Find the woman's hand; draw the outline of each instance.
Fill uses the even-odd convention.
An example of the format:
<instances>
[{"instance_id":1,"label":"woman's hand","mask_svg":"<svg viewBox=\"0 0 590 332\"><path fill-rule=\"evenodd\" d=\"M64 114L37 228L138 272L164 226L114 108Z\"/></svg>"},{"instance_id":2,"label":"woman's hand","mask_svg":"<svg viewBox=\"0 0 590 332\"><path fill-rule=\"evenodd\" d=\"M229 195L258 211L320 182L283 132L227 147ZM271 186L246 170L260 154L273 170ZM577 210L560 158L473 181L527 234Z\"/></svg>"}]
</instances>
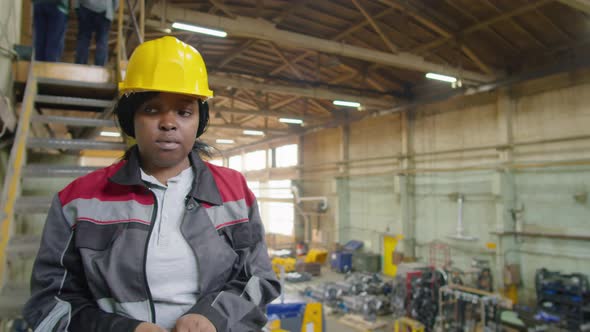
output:
<instances>
[{"instance_id":1,"label":"woman's hand","mask_svg":"<svg viewBox=\"0 0 590 332\"><path fill-rule=\"evenodd\" d=\"M134 332L167 332L167 330L155 324L146 322L142 322L141 324L137 326Z\"/></svg>"},{"instance_id":2,"label":"woman's hand","mask_svg":"<svg viewBox=\"0 0 590 332\"><path fill-rule=\"evenodd\" d=\"M188 314L181 317L177 320L176 325L172 331L173 332L216 332L216 328L214 326L205 316L197 314Z\"/></svg>"}]
</instances>

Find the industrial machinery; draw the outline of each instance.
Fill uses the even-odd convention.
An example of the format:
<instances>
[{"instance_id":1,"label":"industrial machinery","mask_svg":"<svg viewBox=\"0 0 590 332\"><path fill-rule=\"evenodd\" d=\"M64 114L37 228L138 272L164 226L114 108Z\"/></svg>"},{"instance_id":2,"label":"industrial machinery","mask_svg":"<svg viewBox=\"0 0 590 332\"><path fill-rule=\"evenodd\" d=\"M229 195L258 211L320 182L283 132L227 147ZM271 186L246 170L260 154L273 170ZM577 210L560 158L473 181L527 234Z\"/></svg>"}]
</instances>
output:
<instances>
[{"instance_id":1,"label":"industrial machinery","mask_svg":"<svg viewBox=\"0 0 590 332\"><path fill-rule=\"evenodd\" d=\"M561 325L569 330L578 330L581 326L590 323L590 288L587 276L579 273L567 274L548 270L543 268L536 272L535 279L537 298L537 304L539 308L546 313L559 316Z\"/></svg>"},{"instance_id":2,"label":"industrial machinery","mask_svg":"<svg viewBox=\"0 0 590 332\"><path fill-rule=\"evenodd\" d=\"M477 326L482 326L485 331L501 331L500 320L501 309L509 309L513 306L511 301L502 297L498 294L492 293L469 287L458 285L448 285L440 288L439 295L438 316L436 320L436 331L478 331Z\"/></svg>"}]
</instances>

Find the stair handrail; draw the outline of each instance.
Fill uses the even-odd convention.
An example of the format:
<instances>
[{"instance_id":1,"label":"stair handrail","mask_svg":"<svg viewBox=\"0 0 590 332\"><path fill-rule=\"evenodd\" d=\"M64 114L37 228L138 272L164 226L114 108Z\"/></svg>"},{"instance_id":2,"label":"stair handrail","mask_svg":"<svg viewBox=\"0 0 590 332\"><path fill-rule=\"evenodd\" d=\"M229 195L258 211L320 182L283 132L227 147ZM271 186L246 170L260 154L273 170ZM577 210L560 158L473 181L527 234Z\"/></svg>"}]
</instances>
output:
<instances>
[{"instance_id":1,"label":"stair handrail","mask_svg":"<svg viewBox=\"0 0 590 332\"><path fill-rule=\"evenodd\" d=\"M126 68L126 63L128 59L125 42L123 34L124 14L125 3L129 8L129 15L139 42L142 43L145 37L145 0L139 0L139 24L135 15L135 6L131 6L130 0L125 1L120 1L119 5L118 14L117 41L117 61L116 65L117 69L117 81L120 82L124 79L124 71Z\"/></svg>"},{"instance_id":2,"label":"stair handrail","mask_svg":"<svg viewBox=\"0 0 590 332\"><path fill-rule=\"evenodd\" d=\"M21 176L22 171L25 164L26 156L26 149L34 107L35 96L37 95L37 79L35 73L35 62L32 58L29 68L24 96L21 105L21 109L14 141L12 146L5 176L0 204L1 221L0 222L0 288L4 287L6 280L6 251L12 232L12 225L14 218L15 203L19 193Z\"/></svg>"}]
</instances>

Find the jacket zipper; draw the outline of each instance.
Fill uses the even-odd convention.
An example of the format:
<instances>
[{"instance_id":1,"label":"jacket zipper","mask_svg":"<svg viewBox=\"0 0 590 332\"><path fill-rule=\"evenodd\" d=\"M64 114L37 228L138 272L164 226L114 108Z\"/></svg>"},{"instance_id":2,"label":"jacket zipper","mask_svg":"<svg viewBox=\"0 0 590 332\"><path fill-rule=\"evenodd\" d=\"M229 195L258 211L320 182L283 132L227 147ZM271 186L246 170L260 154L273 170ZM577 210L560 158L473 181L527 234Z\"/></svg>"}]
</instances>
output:
<instances>
[{"instance_id":1,"label":"jacket zipper","mask_svg":"<svg viewBox=\"0 0 590 332\"><path fill-rule=\"evenodd\" d=\"M150 192L154 199L154 208L152 214L150 226L147 239L146 240L144 252L144 261L143 268L144 276L146 284L146 290L150 307L152 323L156 324L156 316L155 307L152 296L147 277L147 258L149 243L154 226L156 221L158 205L157 198L153 192L147 188L146 189Z\"/></svg>"},{"instance_id":2,"label":"jacket zipper","mask_svg":"<svg viewBox=\"0 0 590 332\"><path fill-rule=\"evenodd\" d=\"M195 257L196 263L197 276L200 277L200 266L198 257L195 249L189 242L186 238L185 234L182 231L182 226L186 220L186 212L181 225L181 233L186 242L189 243L189 247L190 247ZM189 211L192 213L192 210L196 209L198 207L198 203L195 201L196 202L192 202L190 201L194 199L193 198L189 198L187 203L185 203L185 210ZM198 279L197 290L197 302L201 291L201 285L200 278ZM188 207L191 203L194 207L189 210Z\"/></svg>"}]
</instances>

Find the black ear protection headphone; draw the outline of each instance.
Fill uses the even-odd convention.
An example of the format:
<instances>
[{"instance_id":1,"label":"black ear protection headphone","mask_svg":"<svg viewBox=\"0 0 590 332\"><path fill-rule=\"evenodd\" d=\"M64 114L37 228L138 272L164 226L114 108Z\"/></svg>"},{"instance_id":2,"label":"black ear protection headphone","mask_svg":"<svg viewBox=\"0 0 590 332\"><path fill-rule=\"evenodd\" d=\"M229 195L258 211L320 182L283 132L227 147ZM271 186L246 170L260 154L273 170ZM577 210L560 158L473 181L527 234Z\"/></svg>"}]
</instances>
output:
<instances>
[{"instance_id":1,"label":"black ear protection headphone","mask_svg":"<svg viewBox=\"0 0 590 332\"><path fill-rule=\"evenodd\" d=\"M141 104L145 99L145 97L138 94L132 94L132 95L121 98L115 107L114 112L118 120L119 126L126 135L131 137L135 137L133 117L134 117L134 112ZM200 99L198 99L199 117L199 121L196 138L200 137L207 129L209 120L209 107L207 102Z\"/></svg>"},{"instance_id":2,"label":"black ear protection headphone","mask_svg":"<svg viewBox=\"0 0 590 332\"><path fill-rule=\"evenodd\" d=\"M209 107L207 102L200 99L198 100L199 112L199 121L198 128L196 136L197 138L201 136L207 129L209 120Z\"/></svg>"}]
</instances>

